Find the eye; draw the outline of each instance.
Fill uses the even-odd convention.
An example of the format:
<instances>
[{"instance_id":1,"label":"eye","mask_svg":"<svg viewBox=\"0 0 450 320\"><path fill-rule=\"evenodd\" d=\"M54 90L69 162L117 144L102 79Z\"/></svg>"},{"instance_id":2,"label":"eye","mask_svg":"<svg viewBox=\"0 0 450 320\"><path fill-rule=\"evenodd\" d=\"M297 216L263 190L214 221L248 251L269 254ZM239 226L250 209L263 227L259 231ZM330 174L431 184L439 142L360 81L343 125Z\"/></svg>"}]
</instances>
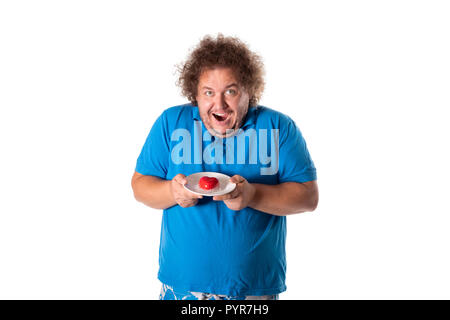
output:
<instances>
[{"instance_id":1,"label":"eye","mask_svg":"<svg viewBox=\"0 0 450 320\"><path fill-rule=\"evenodd\" d=\"M227 94L232 95L236 95L236 93L237 93L235 89L228 89L226 92Z\"/></svg>"},{"instance_id":2,"label":"eye","mask_svg":"<svg viewBox=\"0 0 450 320\"><path fill-rule=\"evenodd\" d=\"M213 96L213 92L211 90L207 90L206 92L205 90L205 95L209 97L212 96Z\"/></svg>"}]
</instances>

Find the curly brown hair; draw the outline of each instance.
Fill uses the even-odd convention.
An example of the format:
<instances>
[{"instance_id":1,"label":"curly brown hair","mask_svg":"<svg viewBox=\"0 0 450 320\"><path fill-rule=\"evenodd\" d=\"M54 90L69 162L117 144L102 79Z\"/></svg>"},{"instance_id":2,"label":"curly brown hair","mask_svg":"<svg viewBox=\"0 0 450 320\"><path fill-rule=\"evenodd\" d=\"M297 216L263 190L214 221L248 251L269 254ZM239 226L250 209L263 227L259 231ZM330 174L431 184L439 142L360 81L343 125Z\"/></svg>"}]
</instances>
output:
<instances>
[{"instance_id":1,"label":"curly brown hair","mask_svg":"<svg viewBox=\"0 0 450 320\"><path fill-rule=\"evenodd\" d=\"M177 85L181 87L182 93L193 105L197 105L196 97L198 84L201 73L205 70L217 67L230 67L234 72L238 83L243 86L249 95L249 106L256 106L262 95L264 88L264 66L261 57L249 50L248 46L239 39L235 37L226 37L219 33L215 39L207 34L192 51L185 62L177 67L179 74Z\"/></svg>"}]
</instances>

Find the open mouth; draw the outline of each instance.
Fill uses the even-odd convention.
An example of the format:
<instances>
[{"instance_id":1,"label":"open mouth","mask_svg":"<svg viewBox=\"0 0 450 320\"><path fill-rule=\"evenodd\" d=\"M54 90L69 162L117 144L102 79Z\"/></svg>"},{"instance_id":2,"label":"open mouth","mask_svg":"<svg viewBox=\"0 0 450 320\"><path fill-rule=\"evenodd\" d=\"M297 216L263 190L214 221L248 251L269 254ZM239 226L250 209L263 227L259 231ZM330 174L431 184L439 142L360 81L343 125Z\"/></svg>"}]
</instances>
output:
<instances>
[{"instance_id":1,"label":"open mouth","mask_svg":"<svg viewBox=\"0 0 450 320\"><path fill-rule=\"evenodd\" d=\"M212 113L215 119L219 122L223 122L227 120L229 116L227 113Z\"/></svg>"}]
</instances>

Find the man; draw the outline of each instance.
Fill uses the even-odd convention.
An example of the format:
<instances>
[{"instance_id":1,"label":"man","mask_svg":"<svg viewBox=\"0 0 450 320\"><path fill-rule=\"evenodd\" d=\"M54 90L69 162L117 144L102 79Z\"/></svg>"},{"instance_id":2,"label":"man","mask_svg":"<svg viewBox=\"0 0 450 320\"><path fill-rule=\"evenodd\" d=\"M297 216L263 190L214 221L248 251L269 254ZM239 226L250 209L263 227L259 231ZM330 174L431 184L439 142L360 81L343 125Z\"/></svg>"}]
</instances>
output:
<instances>
[{"instance_id":1,"label":"man","mask_svg":"<svg viewBox=\"0 0 450 320\"><path fill-rule=\"evenodd\" d=\"M300 131L288 116L257 104L264 88L263 65L260 58L238 39L219 35L215 38L207 35L192 52L180 70L179 84L183 93L192 103L167 109L155 122L139 156L132 183L135 199L153 208L163 209L158 278L163 283L160 299L278 299L278 294L286 290L285 282L286 260L285 253L286 215L315 210L318 202L316 171ZM224 195L209 197L195 194L184 188L187 176L197 172L218 172L228 175L236 186L234 190Z\"/></svg>"}]
</instances>

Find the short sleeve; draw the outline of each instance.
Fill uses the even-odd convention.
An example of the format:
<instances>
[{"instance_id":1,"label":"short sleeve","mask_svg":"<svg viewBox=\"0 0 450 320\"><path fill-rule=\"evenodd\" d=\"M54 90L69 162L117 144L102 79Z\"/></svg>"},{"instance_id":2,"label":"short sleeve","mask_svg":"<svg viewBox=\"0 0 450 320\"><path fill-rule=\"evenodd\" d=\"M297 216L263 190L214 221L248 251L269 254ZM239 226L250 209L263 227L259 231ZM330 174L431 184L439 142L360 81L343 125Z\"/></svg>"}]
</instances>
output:
<instances>
[{"instance_id":1,"label":"short sleeve","mask_svg":"<svg viewBox=\"0 0 450 320\"><path fill-rule=\"evenodd\" d=\"M166 118L164 112L154 123L146 140L138 158L135 171L141 174L156 176L165 179L167 174L170 156L169 146L167 133L168 131Z\"/></svg>"},{"instance_id":2,"label":"short sleeve","mask_svg":"<svg viewBox=\"0 0 450 320\"><path fill-rule=\"evenodd\" d=\"M286 116L281 118L280 129L279 166L279 183L288 182L297 182L301 183L318 179L317 178L316 173L316 169L308 151L306 143L300 131L292 119Z\"/></svg>"}]
</instances>

